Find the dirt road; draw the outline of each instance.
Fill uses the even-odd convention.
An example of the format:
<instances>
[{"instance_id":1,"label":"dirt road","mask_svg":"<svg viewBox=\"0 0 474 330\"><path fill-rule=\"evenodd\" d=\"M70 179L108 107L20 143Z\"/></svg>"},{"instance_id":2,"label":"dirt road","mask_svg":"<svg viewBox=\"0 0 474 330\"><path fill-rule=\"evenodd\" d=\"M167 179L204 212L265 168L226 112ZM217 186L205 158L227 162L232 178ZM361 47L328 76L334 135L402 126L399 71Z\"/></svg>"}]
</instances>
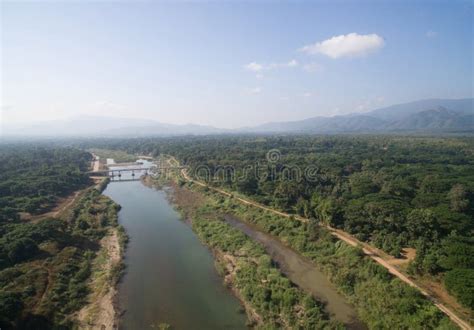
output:
<instances>
[{"instance_id":1,"label":"dirt road","mask_svg":"<svg viewBox=\"0 0 474 330\"><path fill-rule=\"evenodd\" d=\"M92 153L93 157L92 166L92 171L95 172L99 171L100 167L100 160L99 156L96 155Z\"/></svg>"},{"instance_id":2,"label":"dirt road","mask_svg":"<svg viewBox=\"0 0 474 330\"><path fill-rule=\"evenodd\" d=\"M443 304L438 301L431 295L418 285L406 275L401 272L395 267L388 262L390 258L395 259L376 248L366 243L360 241L351 235L341 230L326 226L327 229L336 237L352 246L361 246L363 250L364 254L368 256L388 270L392 274L404 282L420 291L420 292L444 313L456 324L463 330L469 330L474 329L465 321L459 317L451 310ZM256 202L236 196L234 196L234 199L244 204L253 206L280 216L283 216L288 218L292 217L296 220L308 223L309 219L293 215L273 209ZM221 189L210 186L208 184L192 179L188 174L186 169L181 169L181 175L185 180L207 188L226 196L232 196L232 194ZM179 166L179 162L175 158L171 156L171 160L175 166Z\"/></svg>"}]
</instances>

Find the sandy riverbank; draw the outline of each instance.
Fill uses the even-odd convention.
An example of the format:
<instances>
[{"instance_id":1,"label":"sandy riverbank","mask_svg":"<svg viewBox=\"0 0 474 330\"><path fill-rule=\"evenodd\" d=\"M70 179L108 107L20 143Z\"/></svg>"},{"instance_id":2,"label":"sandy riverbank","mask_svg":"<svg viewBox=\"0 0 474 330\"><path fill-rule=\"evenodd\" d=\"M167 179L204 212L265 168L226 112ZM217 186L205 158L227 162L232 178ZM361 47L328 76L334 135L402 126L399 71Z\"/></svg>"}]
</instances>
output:
<instances>
[{"instance_id":1,"label":"sandy riverbank","mask_svg":"<svg viewBox=\"0 0 474 330\"><path fill-rule=\"evenodd\" d=\"M114 272L120 265L122 258L122 251L119 243L118 228L112 228L107 235L100 242L101 249L93 263L93 266L90 287L92 291L88 299L88 304L81 309L77 315L77 319L80 329L118 329L118 311L116 299L117 291L114 278Z\"/></svg>"}]
</instances>

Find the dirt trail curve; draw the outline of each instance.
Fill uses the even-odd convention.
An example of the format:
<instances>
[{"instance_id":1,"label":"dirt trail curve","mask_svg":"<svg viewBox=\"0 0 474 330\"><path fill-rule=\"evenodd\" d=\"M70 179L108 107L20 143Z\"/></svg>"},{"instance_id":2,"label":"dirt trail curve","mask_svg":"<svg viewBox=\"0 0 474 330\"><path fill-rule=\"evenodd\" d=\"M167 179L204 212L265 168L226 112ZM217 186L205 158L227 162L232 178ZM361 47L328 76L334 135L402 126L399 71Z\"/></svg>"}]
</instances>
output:
<instances>
[{"instance_id":1,"label":"dirt trail curve","mask_svg":"<svg viewBox=\"0 0 474 330\"><path fill-rule=\"evenodd\" d=\"M341 230L326 226L327 229L336 237L352 246L361 246L365 254L384 267L393 275L397 277L404 282L418 290L440 310L444 313L456 324L463 330L469 330L474 329L465 321L459 317L451 310L443 304L438 301L426 291L392 265L385 260L388 256L380 250L366 243L360 241L351 235ZM235 199L244 204L250 205L272 213L278 215L283 216L288 218L292 217L299 221L307 222L310 220L299 216L296 216L270 208L259 203L236 196L234 196ZM221 189L210 186L208 184L192 179L188 174L186 169L181 169L181 175L185 180L210 189L226 196L232 196L232 194ZM170 156L175 166L179 166L179 163L175 157Z\"/></svg>"}]
</instances>

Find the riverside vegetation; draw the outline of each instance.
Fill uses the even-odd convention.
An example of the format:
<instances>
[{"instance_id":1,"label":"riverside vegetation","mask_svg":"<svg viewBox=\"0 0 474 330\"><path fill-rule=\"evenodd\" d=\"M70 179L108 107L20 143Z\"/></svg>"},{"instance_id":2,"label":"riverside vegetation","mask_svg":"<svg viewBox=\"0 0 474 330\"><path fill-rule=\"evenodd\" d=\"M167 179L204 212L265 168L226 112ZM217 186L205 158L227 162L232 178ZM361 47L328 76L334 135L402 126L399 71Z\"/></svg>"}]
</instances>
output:
<instances>
[{"instance_id":1,"label":"riverside vegetation","mask_svg":"<svg viewBox=\"0 0 474 330\"><path fill-rule=\"evenodd\" d=\"M91 291L89 280L95 275L89 270L100 248L99 241L113 228L119 228L117 217L119 206L99 192L105 184L83 190L75 203L58 218L38 217L30 221L21 220L17 212L24 211L39 214L52 207L57 199L89 184L89 180L85 174L90 160L90 154L78 150L66 148L57 148L51 149L29 145L1 146L2 168L1 200L0 241L0 328L16 328L44 329L57 328L69 328L74 326L75 313L87 303L87 298ZM127 240L123 231L119 230L122 244ZM115 281L118 275L112 275L110 281ZM114 273L119 274L119 268Z\"/></svg>"},{"instance_id":2,"label":"riverside vegetation","mask_svg":"<svg viewBox=\"0 0 474 330\"><path fill-rule=\"evenodd\" d=\"M261 230L277 237L288 246L314 261L356 308L360 318L370 329L385 328L410 329L420 328L433 329L456 329L449 319L430 302L416 290L390 275L385 268L380 266L364 255L359 248L355 248L335 239L327 230L313 222L307 224L269 213L237 202L231 197L224 197L197 185L182 183L183 186L206 195L211 202L207 202L201 207L198 213L213 214L214 222L207 221L210 217L195 217L202 220L193 225L200 236L204 236L204 241L210 241L211 246L218 243L222 246L233 245L234 238L230 235L222 234L214 237L213 231L229 225L217 220L226 214L230 214L254 225ZM239 230L230 229L239 236L243 235ZM210 230L209 235L205 230Z\"/></svg>"},{"instance_id":3,"label":"riverside vegetation","mask_svg":"<svg viewBox=\"0 0 474 330\"><path fill-rule=\"evenodd\" d=\"M217 260L216 266L220 274L225 277L225 281L232 287L246 308L250 326L263 329L283 328L290 329L341 329L345 327L336 321L330 319L323 309L323 305L311 296L295 286L285 277L279 271L261 245L255 242L240 231L223 222L220 208L213 198L196 197L196 193L178 187L174 188L174 201L185 218L190 220L193 229L202 241L212 249Z\"/></svg>"},{"instance_id":4,"label":"riverside vegetation","mask_svg":"<svg viewBox=\"0 0 474 330\"><path fill-rule=\"evenodd\" d=\"M371 243L395 257L400 256L404 247L416 248L416 256L407 269L412 275L440 283L466 307L472 317L474 304L474 137L356 136L305 136L259 136L195 137L115 140L105 140L93 142L110 149L119 148L132 152L149 153L155 155L162 153L176 156L182 164L189 166L188 174L197 175L198 169L204 167L210 171L204 179L211 185L237 192L263 204L347 231L359 239ZM293 169L297 167L303 170L309 166L317 169L310 181L305 175L295 180ZM268 175L258 178L251 170L244 175L245 169L258 163ZM266 158L267 151L277 148L280 157L271 161ZM233 176L242 180L233 180L229 175L225 176L226 166L233 169Z\"/></svg>"}]
</instances>

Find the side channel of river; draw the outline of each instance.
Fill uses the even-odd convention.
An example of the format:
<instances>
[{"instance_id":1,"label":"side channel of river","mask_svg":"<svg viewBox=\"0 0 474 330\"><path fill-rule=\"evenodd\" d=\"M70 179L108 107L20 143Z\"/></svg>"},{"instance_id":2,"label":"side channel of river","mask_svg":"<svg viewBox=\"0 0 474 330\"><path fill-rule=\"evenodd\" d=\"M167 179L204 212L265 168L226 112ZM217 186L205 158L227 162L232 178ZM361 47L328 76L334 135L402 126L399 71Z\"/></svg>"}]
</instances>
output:
<instances>
[{"instance_id":1,"label":"side channel of river","mask_svg":"<svg viewBox=\"0 0 474 330\"><path fill-rule=\"evenodd\" d=\"M335 319L345 324L348 329L366 329L365 325L359 321L355 310L329 281L325 275L309 260L283 244L276 238L259 230L253 226L227 214L224 218L227 223L240 230L253 239L263 245L266 251L279 266L280 270L294 283L305 291L310 293L318 300L324 302L326 311Z\"/></svg>"}]
</instances>

